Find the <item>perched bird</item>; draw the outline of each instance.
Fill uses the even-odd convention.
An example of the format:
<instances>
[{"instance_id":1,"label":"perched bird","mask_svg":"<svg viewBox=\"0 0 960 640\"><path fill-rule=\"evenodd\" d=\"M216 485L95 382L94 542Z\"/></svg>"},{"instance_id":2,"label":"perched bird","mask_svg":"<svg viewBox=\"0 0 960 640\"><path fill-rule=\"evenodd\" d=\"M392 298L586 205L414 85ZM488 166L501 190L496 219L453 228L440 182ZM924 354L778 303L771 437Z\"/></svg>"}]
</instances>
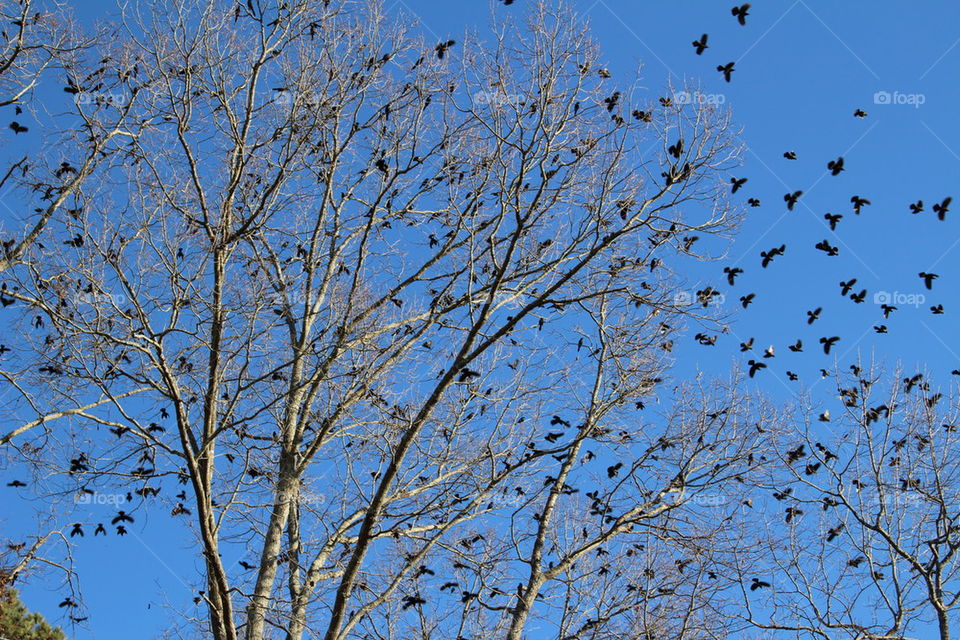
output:
<instances>
[{"instance_id":1,"label":"perched bird","mask_svg":"<svg viewBox=\"0 0 960 640\"><path fill-rule=\"evenodd\" d=\"M746 19L749 14L749 10L751 7L751 3L746 3L739 6L736 6L731 9L731 13L738 21L740 25L745 26L746 24Z\"/></svg>"},{"instance_id":2,"label":"perched bird","mask_svg":"<svg viewBox=\"0 0 960 640\"><path fill-rule=\"evenodd\" d=\"M693 40L692 45L695 49L697 55L701 55L705 49L709 48L707 43L708 41L708 34L703 33L699 40Z\"/></svg>"}]
</instances>

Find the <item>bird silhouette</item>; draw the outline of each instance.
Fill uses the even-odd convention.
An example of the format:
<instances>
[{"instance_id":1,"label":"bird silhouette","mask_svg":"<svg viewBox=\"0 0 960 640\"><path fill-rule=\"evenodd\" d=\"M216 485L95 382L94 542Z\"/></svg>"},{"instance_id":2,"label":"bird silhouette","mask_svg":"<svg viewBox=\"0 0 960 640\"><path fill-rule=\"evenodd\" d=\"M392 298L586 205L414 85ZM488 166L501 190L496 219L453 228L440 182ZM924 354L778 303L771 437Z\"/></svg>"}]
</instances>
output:
<instances>
[{"instance_id":1,"label":"bird silhouette","mask_svg":"<svg viewBox=\"0 0 960 640\"><path fill-rule=\"evenodd\" d=\"M754 293L750 293L740 297L739 300L741 304L742 308L746 309L753 301L757 295Z\"/></svg>"},{"instance_id":2,"label":"bird silhouette","mask_svg":"<svg viewBox=\"0 0 960 640\"><path fill-rule=\"evenodd\" d=\"M719 65L716 67L717 71L722 73L726 82L731 82L731 78L732 74L735 70L735 62L729 62L725 65Z\"/></svg>"},{"instance_id":3,"label":"bird silhouette","mask_svg":"<svg viewBox=\"0 0 960 640\"><path fill-rule=\"evenodd\" d=\"M748 178L737 178L731 177L730 181L732 185L731 193L736 193L748 180Z\"/></svg>"},{"instance_id":4,"label":"bird silhouette","mask_svg":"<svg viewBox=\"0 0 960 640\"><path fill-rule=\"evenodd\" d=\"M13 488L21 487L25 487L28 485L27 484L19 480L15 479L14 480L8 483L7 484L8 487L15 487Z\"/></svg>"},{"instance_id":5,"label":"bird silhouette","mask_svg":"<svg viewBox=\"0 0 960 640\"><path fill-rule=\"evenodd\" d=\"M795 160L797 159L797 155L795 151L791 150L790 150L783 153L783 157L789 160Z\"/></svg>"},{"instance_id":6,"label":"bird silhouette","mask_svg":"<svg viewBox=\"0 0 960 640\"><path fill-rule=\"evenodd\" d=\"M831 348L840 340L840 336L834 336L832 337L821 337L819 341L823 346L824 354L829 355Z\"/></svg>"},{"instance_id":7,"label":"bird silhouette","mask_svg":"<svg viewBox=\"0 0 960 640\"><path fill-rule=\"evenodd\" d=\"M917 275L924 281L924 284L927 290L932 290L932 282L940 276L934 273L921 272Z\"/></svg>"},{"instance_id":8,"label":"bird silhouette","mask_svg":"<svg viewBox=\"0 0 960 640\"><path fill-rule=\"evenodd\" d=\"M922 199L921 199L916 202L909 205L912 214L918 214L924 210L924 203Z\"/></svg>"},{"instance_id":9,"label":"bird silhouette","mask_svg":"<svg viewBox=\"0 0 960 640\"><path fill-rule=\"evenodd\" d=\"M97 527L96 527L94 535L96 536L98 535L102 535L106 536L106 530L103 524L102 523L98 523Z\"/></svg>"},{"instance_id":10,"label":"bird silhouette","mask_svg":"<svg viewBox=\"0 0 960 640\"><path fill-rule=\"evenodd\" d=\"M752 359L748 361L749 370L748 374L750 378L753 378L757 372L768 367L765 363L756 361Z\"/></svg>"},{"instance_id":11,"label":"bird silhouette","mask_svg":"<svg viewBox=\"0 0 960 640\"><path fill-rule=\"evenodd\" d=\"M857 108L854 112L854 117L861 118L861 119L867 117L868 113L859 108Z\"/></svg>"},{"instance_id":12,"label":"bird silhouette","mask_svg":"<svg viewBox=\"0 0 960 640\"><path fill-rule=\"evenodd\" d=\"M752 582L749 588L751 591L755 591L759 589L767 588L771 587L771 583L756 578L752 578Z\"/></svg>"},{"instance_id":13,"label":"bird silhouette","mask_svg":"<svg viewBox=\"0 0 960 640\"><path fill-rule=\"evenodd\" d=\"M72 525L72 529L69 535L71 537L78 535L82 537L85 535L82 529L81 523L75 523Z\"/></svg>"},{"instance_id":14,"label":"bird silhouette","mask_svg":"<svg viewBox=\"0 0 960 640\"><path fill-rule=\"evenodd\" d=\"M846 297L858 280L855 278L853 278L848 281L842 281L838 284L841 288L841 295Z\"/></svg>"},{"instance_id":15,"label":"bird silhouette","mask_svg":"<svg viewBox=\"0 0 960 640\"><path fill-rule=\"evenodd\" d=\"M736 6L731 9L731 13L738 21L740 25L745 26L746 24L746 19L749 15L749 10L751 7L751 3L746 3L739 6Z\"/></svg>"},{"instance_id":16,"label":"bird silhouette","mask_svg":"<svg viewBox=\"0 0 960 640\"><path fill-rule=\"evenodd\" d=\"M124 513L126 511L120 510L117 515L111 520L111 524L115 525L121 522L134 522L134 520L129 514Z\"/></svg>"},{"instance_id":17,"label":"bird silhouette","mask_svg":"<svg viewBox=\"0 0 960 640\"><path fill-rule=\"evenodd\" d=\"M945 220L945 214L949 211L949 207L952 201L952 197L947 197L939 203L933 206L933 211L937 214L938 220L942 221Z\"/></svg>"},{"instance_id":18,"label":"bird silhouette","mask_svg":"<svg viewBox=\"0 0 960 640\"><path fill-rule=\"evenodd\" d=\"M829 256L837 256L839 253L839 249L836 247L829 244L828 240L824 239L816 244L815 248L824 252Z\"/></svg>"},{"instance_id":19,"label":"bird silhouette","mask_svg":"<svg viewBox=\"0 0 960 640\"><path fill-rule=\"evenodd\" d=\"M872 204L870 200L861 197L857 195L851 197L850 201L853 205L853 209L855 214L860 215L862 207Z\"/></svg>"},{"instance_id":20,"label":"bird silhouette","mask_svg":"<svg viewBox=\"0 0 960 640\"><path fill-rule=\"evenodd\" d=\"M29 131L29 128L20 124L16 121L14 121L9 124L9 129L13 130L15 135Z\"/></svg>"},{"instance_id":21,"label":"bird silhouette","mask_svg":"<svg viewBox=\"0 0 960 640\"><path fill-rule=\"evenodd\" d=\"M701 55L705 49L709 48L707 43L708 41L708 34L703 33L699 40L693 40L692 45L695 49L697 55Z\"/></svg>"},{"instance_id":22,"label":"bird silhouette","mask_svg":"<svg viewBox=\"0 0 960 640\"><path fill-rule=\"evenodd\" d=\"M723 271L726 275L729 286L734 286L736 277L741 274L744 273L743 269L735 267L734 268L728 267L724 267Z\"/></svg>"},{"instance_id":23,"label":"bird silhouette","mask_svg":"<svg viewBox=\"0 0 960 640\"><path fill-rule=\"evenodd\" d=\"M817 307L815 310L806 312L807 316L807 324L811 325L819 318L822 311L822 307Z\"/></svg>"},{"instance_id":24,"label":"bird silhouette","mask_svg":"<svg viewBox=\"0 0 960 640\"><path fill-rule=\"evenodd\" d=\"M767 251L762 251L760 254L762 260L761 264L762 268L766 268L777 255L783 256L787 245L783 244L779 248L775 247Z\"/></svg>"},{"instance_id":25,"label":"bird silhouette","mask_svg":"<svg viewBox=\"0 0 960 640\"><path fill-rule=\"evenodd\" d=\"M832 160L828 162L827 167L830 172L832 176L838 176L841 172L845 170L844 165L844 158L839 156L836 160Z\"/></svg>"},{"instance_id":26,"label":"bird silhouette","mask_svg":"<svg viewBox=\"0 0 960 640\"><path fill-rule=\"evenodd\" d=\"M803 192L802 190L798 190L794 192L786 194L782 197L787 204L788 211L792 211Z\"/></svg>"},{"instance_id":27,"label":"bird silhouette","mask_svg":"<svg viewBox=\"0 0 960 640\"><path fill-rule=\"evenodd\" d=\"M438 43L435 48L437 58L442 60L449 49L457 43L452 39L445 42Z\"/></svg>"},{"instance_id":28,"label":"bird silhouette","mask_svg":"<svg viewBox=\"0 0 960 640\"><path fill-rule=\"evenodd\" d=\"M824 218L828 221L831 231L835 231L838 223L844 216L841 214L837 214L825 213Z\"/></svg>"}]
</instances>

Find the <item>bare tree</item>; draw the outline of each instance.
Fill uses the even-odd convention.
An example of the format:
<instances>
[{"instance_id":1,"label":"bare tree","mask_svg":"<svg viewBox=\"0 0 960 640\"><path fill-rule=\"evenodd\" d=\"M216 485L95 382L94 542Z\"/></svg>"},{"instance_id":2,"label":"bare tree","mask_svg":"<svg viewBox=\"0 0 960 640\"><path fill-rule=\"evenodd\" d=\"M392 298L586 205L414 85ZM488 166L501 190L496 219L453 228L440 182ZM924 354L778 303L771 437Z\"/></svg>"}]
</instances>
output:
<instances>
[{"instance_id":1,"label":"bare tree","mask_svg":"<svg viewBox=\"0 0 960 640\"><path fill-rule=\"evenodd\" d=\"M387 14L379 2L141 3L107 68L132 94L108 125L90 126L120 146L91 165L82 196L98 208L56 222L57 242L31 246L14 272L24 345L21 369L6 376L19 389L22 424L4 438L38 468L71 470L57 481L62 492L127 483L141 499L124 513L166 502L195 528L204 569L205 626L216 639L321 636L328 638L521 638L526 632L561 638L722 637L724 622L711 613L711 598L732 586L714 557L734 532L740 504L730 500L757 464L762 420L737 385L664 390L673 338L692 320L710 323L713 287L700 288L692 302L679 295L684 261L707 258L739 221L727 198L725 171L737 162L739 148L725 112L615 84L578 16L556 3L540 2L524 24L495 24L491 44L470 36L425 42L407 17ZM59 443L41 452L22 445L43 436ZM87 427L81 434L56 427L65 416Z\"/></svg>"},{"instance_id":2,"label":"bare tree","mask_svg":"<svg viewBox=\"0 0 960 640\"><path fill-rule=\"evenodd\" d=\"M752 593L743 588L749 620L760 628L791 632L783 637L797 637L872 639L950 637L950 616L960 597L956 552L960 547L960 478L957 404L952 393L936 391L921 373L888 376L877 369L855 366L835 379L841 410L816 409L804 402L801 428L780 446L780 471L772 480L780 523L769 526L770 539L758 548L766 559L754 568L773 587ZM823 437L826 426L833 437ZM782 520L792 514L786 528Z\"/></svg>"}]
</instances>

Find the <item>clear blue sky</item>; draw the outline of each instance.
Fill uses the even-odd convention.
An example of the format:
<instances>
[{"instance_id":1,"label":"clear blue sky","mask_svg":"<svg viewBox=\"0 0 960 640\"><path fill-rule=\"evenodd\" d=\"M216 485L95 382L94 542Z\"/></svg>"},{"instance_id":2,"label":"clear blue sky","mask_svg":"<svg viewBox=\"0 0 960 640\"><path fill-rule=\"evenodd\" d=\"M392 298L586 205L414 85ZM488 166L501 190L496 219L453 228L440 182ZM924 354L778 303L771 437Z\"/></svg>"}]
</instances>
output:
<instances>
[{"instance_id":1,"label":"clear blue sky","mask_svg":"<svg viewBox=\"0 0 960 640\"><path fill-rule=\"evenodd\" d=\"M746 360L737 347L741 339L756 337L755 357L770 344L778 354L752 382L785 402L804 386L818 389L828 407L838 403L825 383L817 388L820 367L847 366L860 354L911 369L926 363L942 385L950 382L950 369L960 368L960 298L960 129L957 125L960 90L960 2L940 0L917 3L857 0L755 1L745 28L729 14L733 2L710 0L639 1L635 0L578 0L577 5L590 20L612 73L626 85L641 61L646 85L655 89L686 79L701 81L703 93L720 96L744 131L745 165L735 174L750 178L740 194L760 199L763 206L750 210L745 225L723 262L690 268L691 289L713 283L727 295L725 310L735 311L741 294L757 292L756 303L733 321L731 334L720 338L716 347L697 346L690 333L677 350L679 375L699 368L719 374ZM72 637L106 640L145 636L177 623L163 605L190 615L193 605L184 584L198 580L200 564L190 551L192 536L184 524L159 513L138 518L127 537L92 538L92 527L75 555L91 620ZM467 27L483 34L492 6L485 0L406 0L387 5L421 15L423 31L436 39L459 38ZM26 603L58 622L61 585L36 582L25 587ZM891 319L883 320L874 293L925 294L925 302L916 307L903 302ZM3 527L33 529L31 493L20 492ZM112 505L90 505L63 520L106 521L116 512ZM864 305L840 297L838 282L854 278L869 292ZM958 197L957 210L938 222L930 207L949 194ZM80 3L85 20L115 14L107 2ZM788 251L767 269L761 269L759 252L786 242ZM835 355L824 356L817 343L820 336L841 335ZM746 270L733 289L726 285L721 269L729 264ZM787 213L782 195L799 189L806 192L794 212ZM827 175L826 162L843 154L847 171L836 177ZM494 11L522 16L528 0L516 0L510 7L493 4ZM824 238L841 249L838 257L828 257L813 246ZM709 32L710 48L698 57L689 42ZM732 83L725 83L714 67L736 60ZM873 201L858 217L849 200L855 193ZM844 214L835 234L828 229L822 216L827 212ZM917 272L940 273L932 291L925 290ZM807 327L805 310L823 306L821 321ZM907 204L923 198L927 211L911 216ZM792 355L786 347L800 337L805 353ZM932 316L929 306L943 303L946 315ZM888 92L891 104L875 103L877 92ZM876 335L871 326L885 323L890 334ZM801 382L787 382L787 369L800 373ZM852 117L858 107L870 114L862 120ZM781 157L789 149L797 152L796 162ZM15 491L3 487L5 504ZM923 104L892 104L898 100Z\"/></svg>"}]
</instances>

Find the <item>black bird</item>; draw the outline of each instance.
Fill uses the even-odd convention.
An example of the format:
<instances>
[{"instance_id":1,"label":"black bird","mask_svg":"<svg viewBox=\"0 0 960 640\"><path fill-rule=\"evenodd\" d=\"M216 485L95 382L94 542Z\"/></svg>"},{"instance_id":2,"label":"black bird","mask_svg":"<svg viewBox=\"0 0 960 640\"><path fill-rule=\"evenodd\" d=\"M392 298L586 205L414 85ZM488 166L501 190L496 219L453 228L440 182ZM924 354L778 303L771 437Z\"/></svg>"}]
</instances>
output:
<instances>
[{"instance_id":1,"label":"black bird","mask_svg":"<svg viewBox=\"0 0 960 640\"><path fill-rule=\"evenodd\" d=\"M15 487L13 488L21 487L25 487L28 485L27 484L19 480L16 479L6 484L9 487Z\"/></svg>"},{"instance_id":2,"label":"black bird","mask_svg":"<svg viewBox=\"0 0 960 640\"><path fill-rule=\"evenodd\" d=\"M938 274L925 272L921 272L917 275L923 279L926 289L932 290L932 285L933 281L939 277Z\"/></svg>"},{"instance_id":3,"label":"black bird","mask_svg":"<svg viewBox=\"0 0 960 640\"><path fill-rule=\"evenodd\" d=\"M867 117L868 113L864 111L860 108L856 109L853 115L858 118L863 118Z\"/></svg>"},{"instance_id":4,"label":"black bird","mask_svg":"<svg viewBox=\"0 0 960 640\"><path fill-rule=\"evenodd\" d=\"M740 25L745 26L746 24L746 19L749 14L749 10L751 7L751 3L746 3L739 6L736 6L731 9L731 14L736 17Z\"/></svg>"},{"instance_id":5,"label":"black bird","mask_svg":"<svg viewBox=\"0 0 960 640\"><path fill-rule=\"evenodd\" d=\"M727 280L730 286L734 286L735 280L736 277L744 272L743 269L735 267L734 268L728 267L724 267L723 272L727 275Z\"/></svg>"},{"instance_id":6,"label":"black bird","mask_svg":"<svg viewBox=\"0 0 960 640\"><path fill-rule=\"evenodd\" d=\"M117 513L119 514L111 520L111 524L115 525L121 522L134 522L134 519L130 515L125 513L125 511L121 510Z\"/></svg>"},{"instance_id":7,"label":"black bird","mask_svg":"<svg viewBox=\"0 0 960 640\"><path fill-rule=\"evenodd\" d=\"M795 151L791 150L783 153L783 157L789 160L795 160L797 159L797 155Z\"/></svg>"},{"instance_id":8,"label":"black bird","mask_svg":"<svg viewBox=\"0 0 960 640\"><path fill-rule=\"evenodd\" d=\"M931 312L935 315L940 315L944 314L943 304L938 304L938 305L930 307Z\"/></svg>"},{"instance_id":9,"label":"black bird","mask_svg":"<svg viewBox=\"0 0 960 640\"><path fill-rule=\"evenodd\" d=\"M898 309L898 307L893 305L881 304L881 309L883 312L885 319L888 319L890 314L894 311Z\"/></svg>"},{"instance_id":10,"label":"black bird","mask_svg":"<svg viewBox=\"0 0 960 640\"><path fill-rule=\"evenodd\" d=\"M924 204L922 198L915 203L911 203L909 206L912 214L917 214L924 211Z\"/></svg>"},{"instance_id":11,"label":"black bird","mask_svg":"<svg viewBox=\"0 0 960 640\"><path fill-rule=\"evenodd\" d=\"M788 211L792 211L799 198L803 194L803 190L798 190L794 192L786 194L782 197L787 204Z\"/></svg>"},{"instance_id":12,"label":"black bird","mask_svg":"<svg viewBox=\"0 0 960 640\"><path fill-rule=\"evenodd\" d=\"M77 535L84 537L84 532L83 532L81 523L75 523L72 525L72 529L69 535L73 537Z\"/></svg>"},{"instance_id":13,"label":"black bird","mask_svg":"<svg viewBox=\"0 0 960 640\"><path fill-rule=\"evenodd\" d=\"M731 177L730 181L732 185L731 193L736 193L748 180L748 178L737 178Z\"/></svg>"},{"instance_id":14,"label":"black bird","mask_svg":"<svg viewBox=\"0 0 960 640\"><path fill-rule=\"evenodd\" d=\"M798 516L803 515L804 512L800 509L795 507L788 507L785 511L786 516L784 521L789 524L794 518Z\"/></svg>"},{"instance_id":15,"label":"black bird","mask_svg":"<svg viewBox=\"0 0 960 640\"><path fill-rule=\"evenodd\" d=\"M729 83L731 80L731 76L735 69L735 62L729 62L725 65L718 65L716 70L723 74L725 81Z\"/></svg>"},{"instance_id":16,"label":"black bird","mask_svg":"<svg viewBox=\"0 0 960 640\"><path fill-rule=\"evenodd\" d=\"M557 415L553 415L549 425L554 426L558 424L568 427L571 427L571 423Z\"/></svg>"},{"instance_id":17,"label":"black bird","mask_svg":"<svg viewBox=\"0 0 960 640\"><path fill-rule=\"evenodd\" d=\"M466 367L464 367L460 372L458 378L458 382L469 382L470 379L474 377L478 377L481 375L479 372L473 371Z\"/></svg>"},{"instance_id":18,"label":"black bird","mask_svg":"<svg viewBox=\"0 0 960 640\"><path fill-rule=\"evenodd\" d=\"M762 258L762 262L761 264L763 268L766 268L773 259L774 257L778 255L782 256L785 252L786 246L784 243L779 248L775 247L767 251L762 251L760 254Z\"/></svg>"},{"instance_id":19,"label":"black bird","mask_svg":"<svg viewBox=\"0 0 960 640\"><path fill-rule=\"evenodd\" d=\"M675 144L668 146L668 153L676 159L680 158L683 152L684 148L684 143L681 137Z\"/></svg>"},{"instance_id":20,"label":"black bird","mask_svg":"<svg viewBox=\"0 0 960 640\"><path fill-rule=\"evenodd\" d=\"M825 238L824 240L816 244L815 248L825 252L829 256L836 256L839 254L839 250L837 247L830 245L828 241Z\"/></svg>"},{"instance_id":21,"label":"black bird","mask_svg":"<svg viewBox=\"0 0 960 640\"><path fill-rule=\"evenodd\" d=\"M858 293L854 293L849 296L852 301L857 304L860 304L864 302L867 294L867 289L863 289Z\"/></svg>"},{"instance_id":22,"label":"black bird","mask_svg":"<svg viewBox=\"0 0 960 640\"><path fill-rule=\"evenodd\" d=\"M740 342L740 348L741 352L745 352L750 350L753 348L754 340L753 336L745 342Z\"/></svg>"},{"instance_id":23,"label":"black bird","mask_svg":"<svg viewBox=\"0 0 960 640\"><path fill-rule=\"evenodd\" d=\"M840 336L834 336L829 338L825 337L821 337L819 341L823 346L824 353L829 355L831 348L840 340Z\"/></svg>"},{"instance_id":24,"label":"black bird","mask_svg":"<svg viewBox=\"0 0 960 640\"><path fill-rule=\"evenodd\" d=\"M872 204L870 200L861 197L857 195L851 196L850 202L853 203L853 209L855 214L859 215L863 206L866 206Z\"/></svg>"},{"instance_id":25,"label":"black bird","mask_svg":"<svg viewBox=\"0 0 960 640\"><path fill-rule=\"evenodd\" d=\"M764 363L756 361L752 359L748 361L749 369L749 377L753 378L758 371L767 367L768 366Z\"/></svg>"},{"instance_id":26,"label":"black bird","mask_svg":"<svg viewBox=\"0 0 960 640\"><path fill-rule=\"evenodd\" d=\"M755 293L751 293L740 297L739 300L742 306L745 310L753 301L756 295Z\"/></svg>"},{"instance_id":27,"label":"black bird","mask_svg":"<svg viewBox=\"0 0 960 640\"><path fill-rule=\"evenodd\" d=\"M106 530L103 524L102 523L98 523L97 527L96 527L94 535L102 535L106 536Z\"/></svg>"},{"instance_id":28,"label":"black bird","mask_svg":"<svg viewBox=\"0 0 960 640\"><path fill-rule=\"evenodd\" d=\"M238 562L239 565L246 570L251 570L256 568L256 566L245 561L242 560Z\"/></svg>"},{"instance_id":29,"label":"black bird","mask_svg":"<svg viewBox=\"0 0 960 640\"><path fill-rule=\"evenodd\" d=\"M795 344L791 345L788 347L790 351L795 352L802 352L802 340L798 339Z\"/></svg>"},{"instance_id":30,"label":"black bird","mask_svg":"<svg viewBox=\"0 0 960 640\"><path fill-rule=\"evenodd\" d=\"M750 591L755 591L762 588L768 588L772 586L769 582L763 581L757 578L752 578L752 583L750 586Z\"/></svg>"},{"instance_id":31,"label":"black bird","mask_svg":"<svg viewBox=\"0 0 960 640\"><path fill-rule=\"evenodd\" d=\"M886 325L880 324L882 325L879 325L873 326L874 331L878 334L884 334L888 333L888 329Z\"/></svg>"},{"instance_id":32,"label":"black bird","mask_svg":"<svg viewBox=\"0 0 960 640\"><path fill-rule=\"evenodd\" d=\"M938 219L941 221L945 220L945 214L949 211L949 207L952 201L952 197L946 197L942 202L934 205L933 208L934 212L937 213Z\"/></svg>"},{"instance_id":33,"label":"black bird","mask_svg":"<svg viewBox=\"0 0 960 640\"><path fill-rule=\"evenodd\" d=\"M623 466L623 462L619 462L607 468L607 472L608 478L613 478L617 476L619 471Z\"/></svg>"},{"instance_id":34,"label":"black bird","mask_svg":"<svg viewBox=\"0 0 960 640\"><path fill-rule=\"evenodd\" d=\"M822 307L817 307L815 310L806 312L808 317L807 322L808 325L811 325L819 318L822 311Z\"/></svg>"},{"instance_id":35,"label":"black bird","mask_svg":"<svg viewBox=\"0 0 960 640\"><path fill-rule=\"evenodd\" d=\"M707 43L708 41L708 34L704 33L699 40L693 40L692 45L696 50L696 54L701 55L706 48L709 48Z\"/></svg>"},{"instance_id":36,"label":"black bird","mask_svg":"<svg viewBox=\"0 0 960 640\"><path fill-rule=\"evenodd\" d=\"M413 606L425 604L426 600L421 597L417 594L412 596L405 596L402 600L404 604L402 605L402 609L408 609Z\"/></svg>"},{"instance_id":37,"label":"black bird","mask_svg":"<svg viewBox=\"0 0 960 640\"><path fill-rule=\"evenodd\" d=\"M16 121L14 121L9 124L9 128L14 131L15 135L20 133L29 131L28 127L21 125Z\"/></svg>"},{"instance_id":38,"label":"black bird","mask_svg":"<svg viewBox=\"0 0 960 640\"><path fill-rule=\"evenodd\" d=\"M445 42L442 42L435 46L435 51L438 59L443 59L448 49L449 49L457 43L452 39Z\"/></svg>"},{"instance_id":39,"label":"black bird","mask_svg":"<svg viewBox=\"0 0 960 640\"><path fill-rule=\"evenodd\" d=\"M636 120L649 123L652 122L652 113L640 110L633 110L632 115Z\"/></svg>"},{"instance_id":40,"label":"black bird","mask_svg":"<svg viewBox=\"0 0 960 640\"><path fill-rule=\"evenodd\" d=\"M827 167L831 172L831 175L836 176L845 170L844 165L844 160L842 156L834 160L828 162Z\"/></svg>"},{"instance_id":41,"label":"black bird","mask_svg":"<svg viewBox=\"0 0 960 640\"><path fill-rule=\"evenodd\" d=\"M805 445L801 443L794 449L787 451L787 460L788 464L792 464L798 460L799 460L807 455L805 448ZM787 494L792 493L792 488L786 492Z\"/></svg>"},{"instance_id":42,"label":"black bird","mask_svg":"<svg viewBox=\"0 0 960 640\"><path fill-rule=\"evenodd\" d=\"M838 284L841 288L841 295L846 296L852 289L857 280L858 279L854 278L846 282L842 281Z\"/></svg>"},{"instance_id":43,"label":"black bird","mask_svg":"<svg viewBox=\"0 0 960 640\"><path fill-rule=\"evenodd\" d=\"M827 213L823 216L828 222L831 230L834 232L838 223L842 218L842 214L835 214Z\"/></svg>"},{"instance_id":44,"label":"black bird","mask_svg":"<svg viewBox=\"0 0 960 640\"><path fill-rule=\"evenodd\" d=\"M748 204L752 207L757 207L761 206L761 201L755 198L748 198Z\"/></svg>"}]
</instances>

